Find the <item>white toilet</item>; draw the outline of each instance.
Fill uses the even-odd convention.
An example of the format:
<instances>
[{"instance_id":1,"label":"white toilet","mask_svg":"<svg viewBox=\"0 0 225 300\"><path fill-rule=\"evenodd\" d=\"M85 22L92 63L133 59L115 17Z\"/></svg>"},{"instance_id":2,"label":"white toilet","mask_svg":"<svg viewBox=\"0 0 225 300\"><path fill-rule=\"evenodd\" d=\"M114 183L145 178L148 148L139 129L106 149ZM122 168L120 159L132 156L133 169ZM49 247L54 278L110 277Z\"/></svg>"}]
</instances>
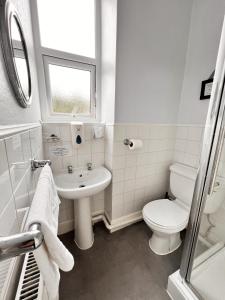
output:
<instances>
[{"instance_id":1,"label":"white toilet","mask_svg":"<svg viewBox=\"0 0 225 300\"><path fill-rule=\"evenodd\" d=\"M152 236L149 241L149 245L153 252L159 255L166 255L176 250L181 244L180 232L187 226L195 183L197 174L197 170L191 167L179 164L174 164L170 166L170 189L176 200L161 199L152 201L145 205L142 212L144 221L150 228L153 232Z\"/></svg>"}]
</instances>

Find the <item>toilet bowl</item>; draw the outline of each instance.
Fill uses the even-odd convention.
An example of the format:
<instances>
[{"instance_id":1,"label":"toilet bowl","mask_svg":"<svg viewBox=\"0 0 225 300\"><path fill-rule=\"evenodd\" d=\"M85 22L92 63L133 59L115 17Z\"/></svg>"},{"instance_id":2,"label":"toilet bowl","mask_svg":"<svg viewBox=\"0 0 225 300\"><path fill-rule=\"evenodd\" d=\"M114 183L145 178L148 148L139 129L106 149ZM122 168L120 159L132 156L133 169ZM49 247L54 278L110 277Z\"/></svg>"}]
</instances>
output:
<instances>
[{"instance_id":1,"label":"toilet bowl","mask_svg":"<svg viewBox=\"0 0 225 300\"><path fill-rule=\"evenodd\" d=\"M152 237L149 241L149 245L152 250L157 254L161 255L165 255L170 253L176 250L181 244L180 233L187 225L189 215L187 210L179 204L179 200L177 199L173 201L166 199L159 199L161 200L156 200L149 203L143 208L143 217L146 224L152 229L153 233Z\"/></svg>"},{"instance_id":2,"label":"toilet bowl","mask_svg":"<svg viewBox=\"0 0 225 300\"><path fill-rule=\"evenodd\" d=\"M176 198L175 200L161 199L152 201L145 205L142 212L144 221L152 231L153 233L149 241L149 246L153 252L159 255L166 255L176 250L181 244L180 232L187 226L191 204L197 172L196 169L179 164L175 164L170 167L170 187L171 191Z\"/></svg>"}]
</instances>

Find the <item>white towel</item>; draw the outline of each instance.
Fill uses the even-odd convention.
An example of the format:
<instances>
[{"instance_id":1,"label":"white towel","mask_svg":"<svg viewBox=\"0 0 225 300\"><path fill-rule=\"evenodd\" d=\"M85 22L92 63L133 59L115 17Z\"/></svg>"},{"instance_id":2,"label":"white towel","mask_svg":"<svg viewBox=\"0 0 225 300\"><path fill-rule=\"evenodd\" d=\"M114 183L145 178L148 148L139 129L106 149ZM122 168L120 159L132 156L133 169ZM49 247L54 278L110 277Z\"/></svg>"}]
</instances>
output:
<instances>
[{"instance_id":1,"label":"white towel","mask_svg":"<svg viewBox=\"0 0 225 300\"><path fill-rule=\"evenodd\" d=\"M49 298L52 300L58 299L58 293L60 277L59 268L64 271L70 271L74 265L74 260L71 254L57 237L59 207L60 201L56 189L51 169L47 164L41 172L35 193L26 224L26 228L28 231L29 226L34 223L38 223L41 225L41 229L44 236L44 241L40 247L34 251L34 255L46 286Z\"/></svg>"}]
</instances>

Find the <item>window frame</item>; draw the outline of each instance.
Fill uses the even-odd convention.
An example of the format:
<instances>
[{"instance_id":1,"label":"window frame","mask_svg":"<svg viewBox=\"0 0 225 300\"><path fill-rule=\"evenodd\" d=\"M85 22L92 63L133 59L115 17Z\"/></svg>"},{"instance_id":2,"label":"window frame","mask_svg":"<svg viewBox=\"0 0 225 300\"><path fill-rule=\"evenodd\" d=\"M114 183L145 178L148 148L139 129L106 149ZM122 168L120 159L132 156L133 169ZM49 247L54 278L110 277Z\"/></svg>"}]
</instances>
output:
<instances>
[{"instance_id":1,"label":"window frame","mask_svg":"<svg viewBox=\"0 0 225 300\"><path fill-rule=\"evenodd\" d=\"M95 93L96 95L96 79L95 81L96 73L96 68L94 65L85 63L78 62L50 56L44 55L43 58L45 75L47 99L48 99L49 103L48 103L51 115L54 116L60 117L61 116L66 116L70 115L72 116L75 114L64 113L54 112L53 109L52 102L51 87L49 69L49 65L54 65L58 66L65 67L87 71L89 71L91 76L90 77L90 114L78 114L78 116L89 118L88 117L94 118L95 116L96 98Z\"/></svg>"},{"instance_id":2,"label":"window frame","mask_svg":"<svg viewBox=\"0 0 225 300\"><path fill-rule=\"evenodd\" d=\"M41 40L39 23L37 2L38 0L30 1L31 5L32 27L34 39L35 51L35 58L37 69L38 81L40 98L41 110L43 121L50 122L69 122L78 120L84 122L100 122L101 101L100 96L101 86L101 82L100 78L101 74L101 20L100 16L101 12L101 0L95 0L95 58L87 57L45 47L41 45ZM58 61L57 65L67 66L72 68L77 66L81 66L83 70L91 70L91 102L90 104L91 108L90 115L78 114L76 115L64 113L56 113L52 111L51 89L48 68L49 61Z\"/></svg>"}]
</instances>

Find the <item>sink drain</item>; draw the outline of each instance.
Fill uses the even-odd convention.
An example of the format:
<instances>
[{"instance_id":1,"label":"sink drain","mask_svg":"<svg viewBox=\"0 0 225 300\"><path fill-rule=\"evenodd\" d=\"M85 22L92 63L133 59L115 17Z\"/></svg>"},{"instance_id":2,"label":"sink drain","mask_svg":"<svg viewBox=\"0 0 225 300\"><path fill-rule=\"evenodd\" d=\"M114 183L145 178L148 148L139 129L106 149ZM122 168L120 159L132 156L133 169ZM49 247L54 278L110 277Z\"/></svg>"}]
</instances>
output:
<instances>
[{"instance_id":1,"label":"sink drain","mask_svg":"<svg viewBox=\"0 0 225 300\"><path fill-rule=\"evenodd\" d=\"M82 185L79 186L79 188L82 188L86 186L82 184Z\"/></svg>"}]
</instances>

